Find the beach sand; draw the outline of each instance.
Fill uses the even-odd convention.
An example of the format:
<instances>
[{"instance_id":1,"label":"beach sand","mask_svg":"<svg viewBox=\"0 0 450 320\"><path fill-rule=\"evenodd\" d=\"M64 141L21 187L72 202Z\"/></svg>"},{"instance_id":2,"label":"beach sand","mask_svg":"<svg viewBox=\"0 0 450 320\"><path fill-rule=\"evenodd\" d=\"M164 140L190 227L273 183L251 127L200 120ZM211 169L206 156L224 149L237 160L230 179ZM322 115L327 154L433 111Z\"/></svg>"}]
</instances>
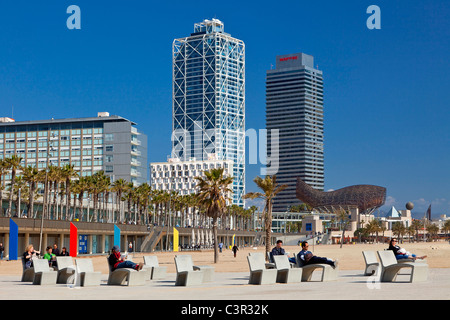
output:
<instances>
[{"instance_id":1,"label":"beach sand","mask_svg":"<svg viewBox=\"0 0 450 320\"><path fill-rule=\"evenodd\" d=\"M174 261L174 256L178 254L190 254L195 265L213 265L216 272L249 272L247 257L249 252L264 252L265 247L240 247L235 259L233 252L229 249L224 249L220 256L218 264L214 264L214 250L170 252L138 253L134 253L132 259L135 262L143 262L143 255L157 255L160 266L167 266L167 272L172 273L176 272ZM362 255L362 251L367 250L377 251L386 249L389 245L379 243L377 244L349 244L343 245L341 249L339 245L310 245L309 249L317 256L326 257L333 259L339 259L339 266L340 270L363 270L365 266L364 259ZM432 242L404 243L400 245L410 252L419 256L424 255L428 256L426 260L430 268L450 268L450 246L449 242L439 241L441 242ZM0 275L22 275L22 270L21 260L8 261L4 260L0 262ZM81 256L80 258L93 258L94 270L107 274L108 268L105 255ZM298 253L302 248L299 246L284 246L285 251L290 253L290 257L294 253Z\"/></svg>"}]
</instances>

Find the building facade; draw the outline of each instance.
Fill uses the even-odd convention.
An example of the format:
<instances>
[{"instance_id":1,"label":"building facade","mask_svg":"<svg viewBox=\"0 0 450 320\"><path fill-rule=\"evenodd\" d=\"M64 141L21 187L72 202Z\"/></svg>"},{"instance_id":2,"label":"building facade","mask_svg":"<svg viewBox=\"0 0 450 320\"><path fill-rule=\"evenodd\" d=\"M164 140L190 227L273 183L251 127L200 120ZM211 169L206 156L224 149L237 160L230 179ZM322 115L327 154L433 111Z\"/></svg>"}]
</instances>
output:
<instances>
[{"instance_id":1,"label":"building facade","mask_svg":"<svg viewBox=\"0 0 450 320\"><path fill-rule=\"evenodd\" d=\"M150 163L150 173L152 190L158 191L175 192L182 196L198 193L198 182L195 177L205 177L204 171L212 169L223 168L224 170L224 176L231 176L233 171L233 160L200 160L191 159L187 161L183 161L177 158L169 158L167 162L160 162ZM200 213L198 211L193 212L192 208L189 208L188 215L185 220L186 226L197 227L200 220L193 215ZM228 200L227 205L232 205L232 192L226 195Z\"/></svg>"},{"instance_id":2,"label":"building facade","mask_svg":"<svg viewBox=\"0 0 450 320\"><path fill-rule=\"evenodd\" d=\"M204 171L219 168L224 168L224 176L228 176L232 175L233 169L233 160L206 160L198 161L194 159L183 161L177 158L171 158L166 162L155 162L150 164L151 186L153 190L170 191L175 191L182 195L197 193L197 182L196 177L204 177Z\"/></svg>"},{"instance_id":3,"label":"building facade","mask_svg":"<svg viewBox=\"0 0 450 320\"><path fill-rule=\"evenodd\" d=\"M112 181L122 178L137 185L148 181L147 156L147 137L136 129L136 123L115 115L110 116L108 112L102 112L96 117L26 121L15 121L9 118L4 118L0 123L0 159L5 159L14 154L22 157L22 166L33 166L40 170L46 168L48 163L54 166L63 166L71 163L80 176L89 176L103 169L106 175L110 176ZM10 181L11 177L7 175L5 179Z\"/></svg>"},{"instance_id":4,"label":"building facade","mask_svg":"<svg viewBox=\"0 0 450 320\"><path fill-rule=\"evenodd\" d=\"M273 210L277 212L287 212L290 207L301 203L296 196L296 181L298 176L313 188L324 191L324 139L323 116L323 75L321 71L314 67L314 57L302 53L282 55L276 57L276 69L267 70L266 77L266 116L267 142L267 159L273 158L276 150L278 154L278 161L272 160L267 169L267 174L276 174L278 183L288 185L286 189L278 194L274 201ZM279 143L275 146L272 142L273 130L278 130Z\"/></svg>"},{"instance_id":5,"label":"building facade","mask_svg":"<svg viewBox=\"0 0 450 320\"><path fill-rule=\"evenodd\" d=\"M224 24L215 18L194 25L194 32L188 37L175 39L173 43L173 111L172 158L178 158L184 161L194 158L201 160L215 159L233 161L233 204L243 206L245 190L245 47L243 41L237 39L224 32Z\"/></svg>"}]
</instances>

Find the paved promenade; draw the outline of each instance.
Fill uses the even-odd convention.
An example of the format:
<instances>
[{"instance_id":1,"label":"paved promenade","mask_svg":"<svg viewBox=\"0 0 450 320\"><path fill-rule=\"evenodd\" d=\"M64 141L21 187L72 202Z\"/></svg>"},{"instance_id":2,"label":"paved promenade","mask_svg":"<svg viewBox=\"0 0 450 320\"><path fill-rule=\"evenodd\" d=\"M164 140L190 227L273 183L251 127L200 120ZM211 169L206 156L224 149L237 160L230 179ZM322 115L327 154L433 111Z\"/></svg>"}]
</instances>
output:
<instances>
[{"instance_id":1,"label":"paved promenade","mask_svg":"<svg viewBox=\"0 0 450 320\"><path fill-rule=\"evenodd\" d=\"M60 284L48 286L39 286L20 282L20 276L14 275L0 275L0 300L114 300L208 300L305 300L395 300L399 299L406 300L450 300L450 268L429 268L429 278L426 282L412 283L403 282L391 283L378 283L375 278L363 276L360 270L340 270L338 281L328 282L304 282L296 284L248 285L249 272L216 272L214 281L200 286L188 287L175 287L175 273L168 273L165 280L147 281L145 286L128 287L110 286L106 285L107 274L103 274L101 286L87 288L81 287L70 288L66 285ZM406 281L408 277L400 275L397 281ZM312 280L318 280L314 276Z\"/></svg>"}]
</instances>

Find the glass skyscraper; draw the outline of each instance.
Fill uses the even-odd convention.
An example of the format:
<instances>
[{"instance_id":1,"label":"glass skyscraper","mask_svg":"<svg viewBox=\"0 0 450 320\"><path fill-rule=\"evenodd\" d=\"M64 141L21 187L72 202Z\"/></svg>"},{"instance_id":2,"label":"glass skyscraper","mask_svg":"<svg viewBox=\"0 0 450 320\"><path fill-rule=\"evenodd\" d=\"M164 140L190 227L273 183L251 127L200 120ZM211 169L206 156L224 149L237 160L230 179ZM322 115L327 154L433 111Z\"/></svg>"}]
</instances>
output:
<instances>
[{"instance_id":1,"label":"glass skyscraper","mask_svg":"<svg viewBox=\"0 0 450 320\"><path fill-rule=\"evenodd\" d=\"M324 187L324 141L323 118L323 75L321 71L314 67L314 60L312 56L301 53L277 56L275 69L267 70L266 77L266 127L268 131L268 155L278 147L278 163L272 163L268 169L268 174L276 174L278 183L288 185L287 189L281 192L275 197L273 207L274 212L286 212L290 207L302 203L296 197L296 181L298 177L314 188L323 191ZM279 142L277 146L272 145L271 132L274 128L279 130Z\"/></svg>"},{"instance_id":2,"label":"glass skyscraper","mask_svg":"<svg viewBox=\"0 0 450 320\"><path fill-rule=\"evenodd\" d=\"M233 169L233 204L244 206L243 196L245 191L245 46L243 41L237 39L224 32L224 24L217 19L213 19L194 24L194 32L188 37L173 40L173 116L172 157L185 161L190 160L232 160L234 164Z\"/></svg>"}]
</instances>

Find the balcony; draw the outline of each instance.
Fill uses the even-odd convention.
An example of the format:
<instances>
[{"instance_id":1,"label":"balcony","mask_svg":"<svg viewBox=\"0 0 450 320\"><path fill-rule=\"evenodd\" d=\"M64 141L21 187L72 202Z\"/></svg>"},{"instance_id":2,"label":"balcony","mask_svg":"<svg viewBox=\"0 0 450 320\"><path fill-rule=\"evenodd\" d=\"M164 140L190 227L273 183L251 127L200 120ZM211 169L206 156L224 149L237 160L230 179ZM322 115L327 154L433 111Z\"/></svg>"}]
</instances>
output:
<instances>
[{"instance_id":1,"label":"balcony","mask_svg":"<svg viewBox=\"0 0 450 320\"><path fill-rule=\"evenodd\" d=\"M131 165L134 166L141 166L141 162L133 159L131 161Z\"/></svg>"},{"instance_id":2,"label":"balcony","mask_svg":"<svg viewBox=\"0 0 450 320\"><path fill-rule=\"evenodd\" d=\"M131 172L131 176L134 177L141 177L141 173L134 169L132 169Z\"/></svg>"},{"instance_id":3,"label":"balcony","mask_svg":"<svg viewBox=\"0 0 450 320\"><path fill-rule=\"evenodd\" d=\"M131 139L131 143L134 145L140 146L141 145L141 141L136 139Z\"/></svg>"}]
</instances>

